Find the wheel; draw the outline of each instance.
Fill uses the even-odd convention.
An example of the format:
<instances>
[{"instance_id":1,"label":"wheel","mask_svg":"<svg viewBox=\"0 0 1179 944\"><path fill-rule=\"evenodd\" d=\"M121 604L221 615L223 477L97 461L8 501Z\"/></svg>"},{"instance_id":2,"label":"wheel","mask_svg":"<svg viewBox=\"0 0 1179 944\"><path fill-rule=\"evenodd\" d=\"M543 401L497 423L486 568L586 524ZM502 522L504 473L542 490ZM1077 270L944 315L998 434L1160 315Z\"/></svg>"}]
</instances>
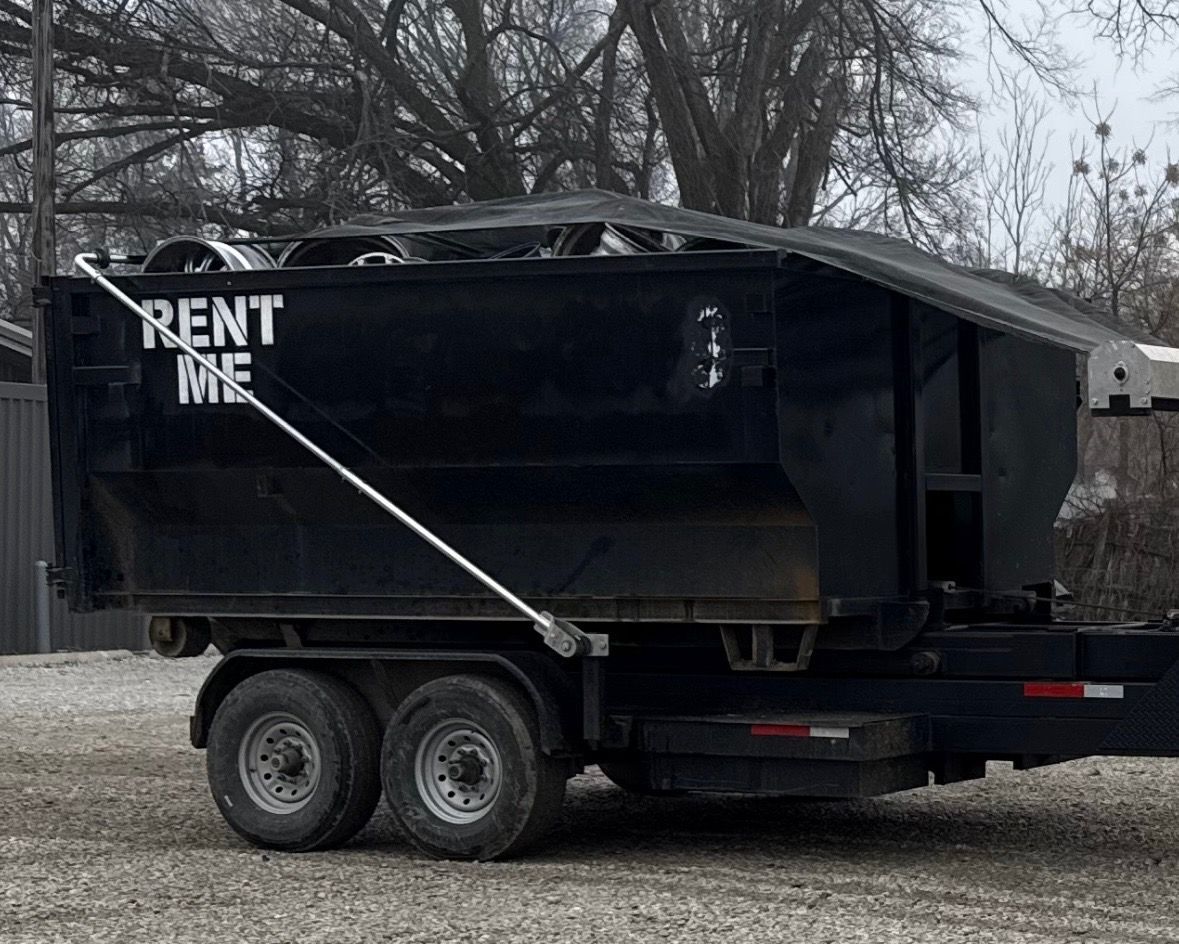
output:
<instances>
[{"instance_id":1,"label":"wheel","mask_svg":"<svg viewBox=\"0 0 1179 944\"><path fill-rule=\"evenodd\" d=\"M431 681L410 694L396 711L387 728L380 762L386 799L409 840L418 849L437 858L489 860L515 856L542 837L556 820L564 797L567 767L542 752L536 715L530 703L515 688L495 678L463 674Z\"/></svg>"},{"instance_id":2,"label":"wheel","mask_svg":"<svg viewBox=\"0 0 1179 944\"><path fill-rule=\"evenodd\" d=\"M161 617L152 617L149 623L149 640L154 650L160 655L167 658L182 658L198 656L205 652L211 641L211 631L208 619L195 618Z\"/></svg>"},{"instance_id":3,"label":"wheel","mask_svg":"<svg viewBox=\"0 0 1179 944\"><path fill-rule=\"evenodd\" d=\"M307 851L340 845L357 833L371 816L379 797L379 731L368 705L354 689L334 677L315 671L278 669L251 676L232 689L217 710L210 728L207 751L207 773L214 798L228 824L247 840L259 846L287 851Z\"/></svg>"},{"instance_id":4,"label":"wheel","mask_svg":"<svg viewBox=\"0 0 1179 944\"><path fill-rule=\"evenodd\" d=\"M604 775L614 784L629 793L644 796L681 796L685 791L662 789L653 786L650 781L650 777L643 759L638 756L620 756L609 759L599 759L598 764Z\"/></svg>"}]
</instances>

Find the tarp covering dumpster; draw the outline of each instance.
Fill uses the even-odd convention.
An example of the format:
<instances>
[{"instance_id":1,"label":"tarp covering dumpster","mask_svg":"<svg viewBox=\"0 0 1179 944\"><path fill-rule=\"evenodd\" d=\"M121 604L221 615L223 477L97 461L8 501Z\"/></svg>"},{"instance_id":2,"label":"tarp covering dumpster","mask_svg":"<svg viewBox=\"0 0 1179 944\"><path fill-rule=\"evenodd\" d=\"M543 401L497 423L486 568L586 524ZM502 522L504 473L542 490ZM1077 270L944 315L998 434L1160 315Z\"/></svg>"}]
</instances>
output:
<instances>
[{"instance_id":1,"label":"tarp covering dumpster","mask_svg":"<svg viewBox=\"0 0 1179 944\"><path fill-rule=\"evenodd\" d=\"M666 206L597 189L511 198L472 204L406 211L386 216L367 216L312 234L318 237L370 234L469 233L485 249L491 231L502 231L505 247L551 227L598 222L780 250L852 274L981 325L1086 354L1107 341L1122 338L1149 340L1148 336L1132 326L1121 324L1101 309L1028 280L989 270L972 270L945 262L905 241L872 233L816 227L779 228Z\"/></svg>"}]
</instances>

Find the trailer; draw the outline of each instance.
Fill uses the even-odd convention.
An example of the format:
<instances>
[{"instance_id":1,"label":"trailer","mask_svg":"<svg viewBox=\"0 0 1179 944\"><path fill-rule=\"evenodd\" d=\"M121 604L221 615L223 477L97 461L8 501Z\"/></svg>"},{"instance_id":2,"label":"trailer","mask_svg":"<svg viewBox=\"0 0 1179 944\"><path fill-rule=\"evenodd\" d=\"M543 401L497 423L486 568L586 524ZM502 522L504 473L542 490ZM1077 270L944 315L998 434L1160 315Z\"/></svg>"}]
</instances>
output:
<instances>
[{"instance_id":1,"label":"trailer","mask_svg":"<svg viewBox=\"0 0 1179 944\"><path fill-rule=\"evenodd\" d=\"M1179 622L1174 613L1141 623L1072 622L1059 617L1051 530L1075 471L1077 409L1113 416L1179 409L1179 354L1079 301L1000 274L959 269L886 237L817 229L778 230L591 191L408 212L275 241L167 240L145 257L81 254L77 276L52 279L46 302L57 559L51 575L75 611L128 606L152 614L151 642L163 656L221 652L191 716L191 743L206 750L211 795L231 827L257 846L296 851L336 847L363 828L382 793L411 843L431 856L489 860L519 854L541 838L559 812L567 779L592 763L625 790L860 798L983 776L991 759L1028 769L1095 754L1179 756Z\"/></svg>"}]
</instances>

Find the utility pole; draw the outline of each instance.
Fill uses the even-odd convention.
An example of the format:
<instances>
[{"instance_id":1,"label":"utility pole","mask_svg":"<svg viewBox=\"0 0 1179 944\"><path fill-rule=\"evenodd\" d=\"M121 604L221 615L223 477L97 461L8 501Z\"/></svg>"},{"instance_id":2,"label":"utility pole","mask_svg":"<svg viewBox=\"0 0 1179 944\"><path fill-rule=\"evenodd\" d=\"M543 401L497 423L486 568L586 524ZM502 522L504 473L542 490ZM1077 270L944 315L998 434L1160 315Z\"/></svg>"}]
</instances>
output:
<instances>
[{"instance_id":1,"label":"utility pole","mask_svg":"<svg viewBox=\"0 0 1179 944\"><path fill-rule=\"evenodd\" d=\"M32 0L32 108L33 130L32 242L34 291L45 283L56 267L55 225L55 149L53 83L53 0ZM41 308L34 305L32 321L32 383L44 383L46 378L45 357L45 341Z\"/></svg>"}]
</instances>

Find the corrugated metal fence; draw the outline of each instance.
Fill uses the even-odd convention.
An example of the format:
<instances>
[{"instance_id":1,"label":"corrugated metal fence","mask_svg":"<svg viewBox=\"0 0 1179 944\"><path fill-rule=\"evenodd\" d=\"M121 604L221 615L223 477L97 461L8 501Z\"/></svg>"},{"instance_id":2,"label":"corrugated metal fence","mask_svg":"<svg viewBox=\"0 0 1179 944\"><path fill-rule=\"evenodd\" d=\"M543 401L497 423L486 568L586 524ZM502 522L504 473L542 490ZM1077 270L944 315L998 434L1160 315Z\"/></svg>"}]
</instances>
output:
<instances>
[{"instance_id":1,"label":"corrugated metal fence","mask_svg":"<svg viewBox=\"0 0 1179 944\"><path fill-rule=\"evenodd\" d=\"M35 611L37 590L36 561L54 562L50 464L46 394L44 386L16 383L0 383L0 653L36 652ZM53 650L141 649L146 647L146 620L141 614L113 611L84 615L72 614L54 592L50 599L50 637Z\"/></svg>"}]
</instances>

